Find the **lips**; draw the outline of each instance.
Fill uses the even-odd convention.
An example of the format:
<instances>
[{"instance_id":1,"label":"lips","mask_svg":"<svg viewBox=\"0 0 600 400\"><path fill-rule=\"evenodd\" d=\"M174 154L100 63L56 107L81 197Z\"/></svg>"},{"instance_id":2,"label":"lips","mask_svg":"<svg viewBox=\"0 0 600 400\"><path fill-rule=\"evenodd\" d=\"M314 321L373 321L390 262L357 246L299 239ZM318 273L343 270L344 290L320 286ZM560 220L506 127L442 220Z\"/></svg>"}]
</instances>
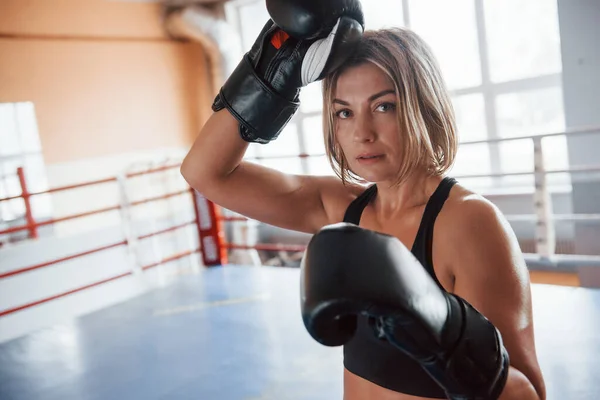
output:
<instances>
[{"instance_id":1,"label":"lips","mask_svg":"<svg viewBox=\"0 0 600 400\"><path fill-rule=\"evenodd\" d=\"M357 159L362 160L376 159L377 158L383 157L383 154L369 153L363 153L365 154L360 154L357 158Z\"/></svg>"},{"instance_id":2,"label":"lips","mask_svg":"<svg viewBox=\"0 0 600 400\"><path fill-rule=\"evenodd\" d=\"M356 159L357 163L358 163L364 166L372 165L377 164L384 158L384 154L370 153L364 153L359 155Z\"/></svg>"}]
</instances>

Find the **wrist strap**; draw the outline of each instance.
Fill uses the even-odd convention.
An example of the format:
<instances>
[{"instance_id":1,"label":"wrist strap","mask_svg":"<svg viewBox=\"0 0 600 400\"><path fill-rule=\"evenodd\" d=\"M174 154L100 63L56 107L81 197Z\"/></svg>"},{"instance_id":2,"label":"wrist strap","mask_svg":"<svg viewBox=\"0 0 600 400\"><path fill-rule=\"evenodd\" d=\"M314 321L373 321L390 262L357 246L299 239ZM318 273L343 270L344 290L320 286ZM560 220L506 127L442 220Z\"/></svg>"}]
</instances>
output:
<instances>
[{"instance_id":1,"label":"wrist strap","mask_svg":"<svg viewBox=\"0 0 600 400\"><path fill-rule=\"evenodd\" d=\"M214 112L226 108L240 123L240 135L245 141L264 144L276 139L282 130L297 110L300 104L298 96L296 96L295 101L290 101L275 92L257 76L251 64L249 57L245 55L224 85L215 99L212 108Z\"/></svg>"}]
</instances>

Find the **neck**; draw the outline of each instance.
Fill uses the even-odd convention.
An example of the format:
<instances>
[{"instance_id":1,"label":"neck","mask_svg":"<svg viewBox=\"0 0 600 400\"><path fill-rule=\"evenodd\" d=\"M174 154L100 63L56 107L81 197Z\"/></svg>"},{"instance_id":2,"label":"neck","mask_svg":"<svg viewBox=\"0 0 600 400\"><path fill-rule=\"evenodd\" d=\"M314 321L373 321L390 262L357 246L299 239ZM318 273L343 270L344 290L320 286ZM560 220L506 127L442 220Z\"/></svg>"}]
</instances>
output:
<instances>
[{"instance_id":1,"label":"neck","mask_svg":"<svg viewBox=\"0 0 600 400\"><path fill-rule=\"evenodd\" d=\"M377 213L382 220L386 220L405 213L416 207L425 205L443 178L439 176L431 176L424 173L415 173L410 175L407 179L400 184L394 184L390 182L377 182L377 195L375 203L375 208Z\"/></svg>"}]
</instances>

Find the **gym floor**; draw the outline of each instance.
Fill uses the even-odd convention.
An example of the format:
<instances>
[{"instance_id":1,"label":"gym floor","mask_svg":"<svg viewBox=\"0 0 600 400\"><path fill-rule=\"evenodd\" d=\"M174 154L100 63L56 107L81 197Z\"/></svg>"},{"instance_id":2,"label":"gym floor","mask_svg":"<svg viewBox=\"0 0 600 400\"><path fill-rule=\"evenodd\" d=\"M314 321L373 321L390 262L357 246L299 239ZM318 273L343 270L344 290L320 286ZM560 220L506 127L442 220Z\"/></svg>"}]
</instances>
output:
<instances>
[{"instance_id":1,"label":"gym floor","mask_svg":"<svg viewBox=\"0 0 600 400\"><path fill-rule=\"evenodd\" d=\"M342 399L342 348L328 348L315 343L305 331L300 317L299 300L299 269L228 266L205 270L198 275L184 276L173 283L126 302L77 319L71 323L48 328L0 345L0 400L17 400L168 399L283 400ZM535 284L533 288L537 351L546 380L549 400L587 400L600 398L600 357L600 290L575 287Z\"/></svg>"}]
</instances>

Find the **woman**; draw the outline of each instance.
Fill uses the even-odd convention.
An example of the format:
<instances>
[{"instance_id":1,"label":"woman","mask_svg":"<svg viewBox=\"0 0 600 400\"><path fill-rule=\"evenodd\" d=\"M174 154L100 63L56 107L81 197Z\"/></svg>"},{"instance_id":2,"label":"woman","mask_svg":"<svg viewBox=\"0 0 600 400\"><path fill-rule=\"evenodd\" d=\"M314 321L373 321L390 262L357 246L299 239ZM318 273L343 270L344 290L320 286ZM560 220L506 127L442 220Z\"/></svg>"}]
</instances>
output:
<instances>
[{"instance_id":1,"label":"woman","mask_svg":"<svg viewBox=\"0 0 600 400\"><path fill-rule=\"evenodd\" d=\"M457 149L457 137L452 106L437 64L429 48L417 35L405 28L365 32L351 58L323 81L324 115L324 137L327 155L338 176L307 176L291 175L241 160L249 144L240 138L238 121L226 110L218 111L210 117L182 165L182 174L191 185L217 204L268 224L313 234L325 226L343 221L355 223L365 228L397 237L413 253L442 288L467 300L492 322L501 333L510 358L510 371L500 399L545 399L545 388L534 345L529 277L513 232L492 204L445 175L453 163ZM403 353L363 332L345 346L344 399L349 400L379 399L399 400L445 398L443 390Z\"/></svg>"}]
</instances>

